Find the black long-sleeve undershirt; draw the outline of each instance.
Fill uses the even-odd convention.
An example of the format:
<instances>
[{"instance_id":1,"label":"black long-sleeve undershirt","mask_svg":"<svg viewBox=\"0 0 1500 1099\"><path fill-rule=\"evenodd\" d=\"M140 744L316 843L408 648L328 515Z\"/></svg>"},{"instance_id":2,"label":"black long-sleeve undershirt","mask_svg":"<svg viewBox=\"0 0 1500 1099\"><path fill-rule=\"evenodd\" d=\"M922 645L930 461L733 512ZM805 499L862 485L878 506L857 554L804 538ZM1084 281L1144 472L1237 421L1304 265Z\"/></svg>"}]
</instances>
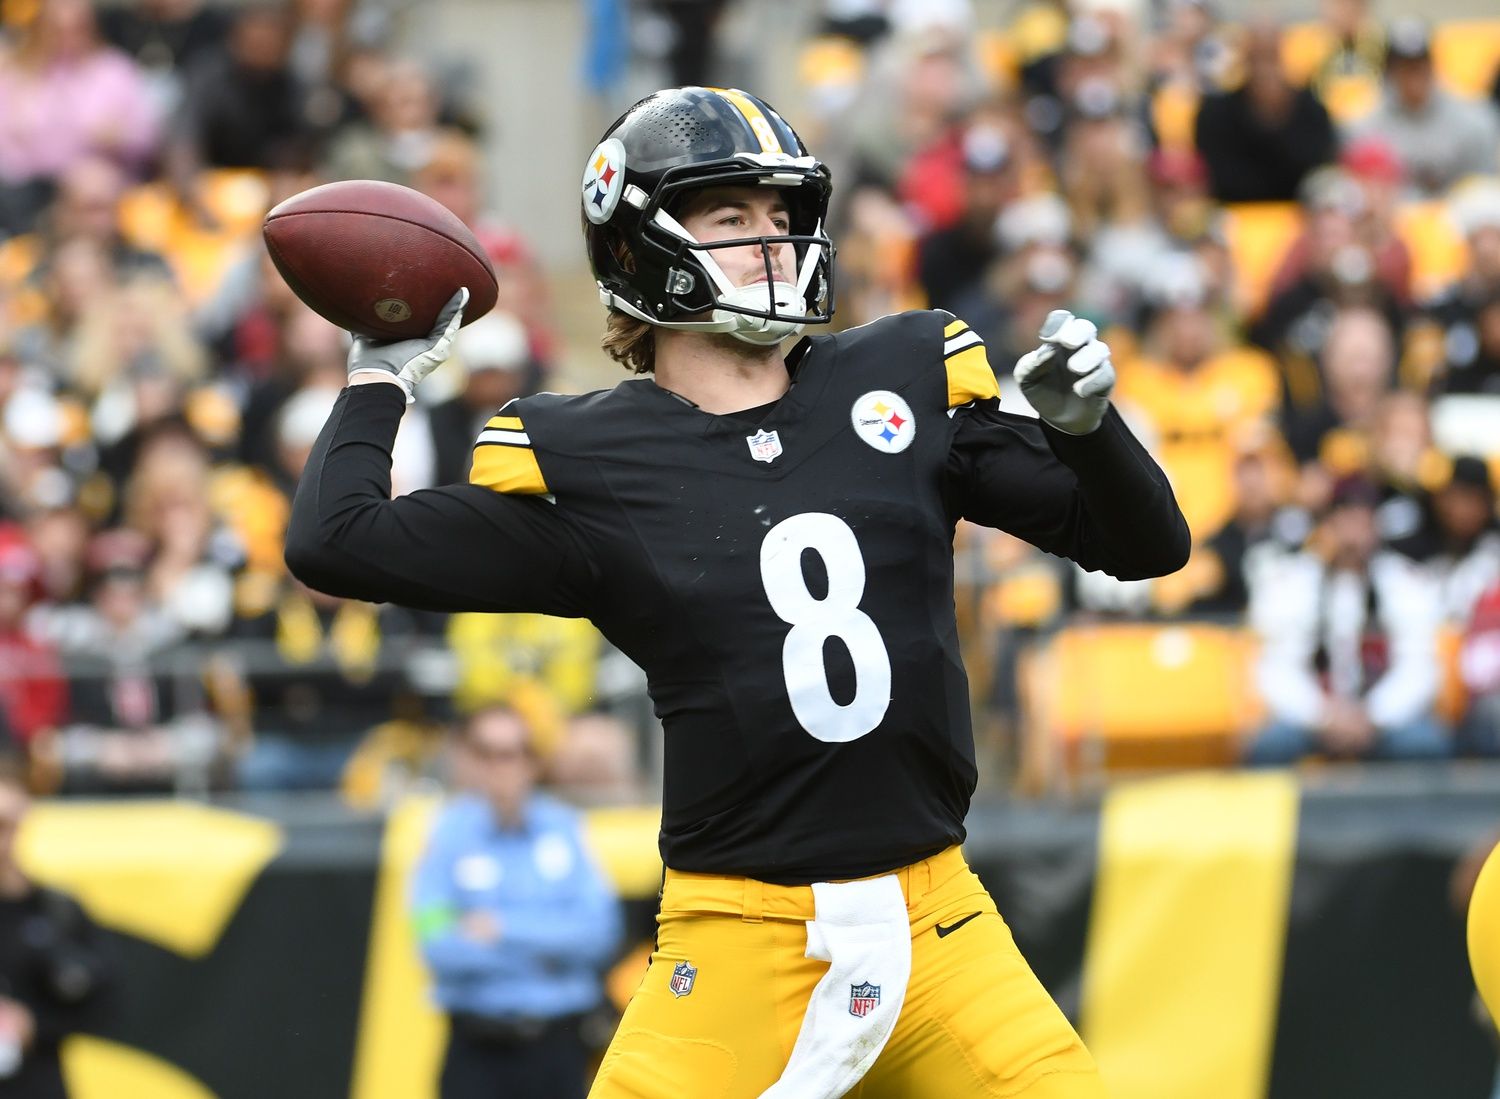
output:
<instances>
[{"instance_id":1,"label":"black long-sleeve undershirt","mask_svg":"<svg viewBox=\"0 0 1500 1099\"><path fill-rule=\"evenodd\" d=\"M341 596L446 611L531 611L572 617L588 616L598 596L598 573L581 539L561 511L539 497L507 496L479 486L454 484L390 499L390 453L405 403L397 387L367 384L344 390L315 445L294 500L285 553L293 574L314 588ZM1113 411L1090 436L1071 436L1026 417L981 408L965 410L955 433L945 489L950 515L1007 531L1039 547L1126 580L1161 575L1180 569L1190 550L1189 532L1164 474Z\"/></svg>"},{"instance_id":2,"label":"black long-sleeve undershirt","mask_svg":"<svg viewBox=\"0 0 1500 1099\"><path fill-rule=\"evenodd\" d=\"M285 545L286 564L300 581L329 594L375 602L388 601L433 611L536 612L569 617L586 616L596 578L588 557L566 520L546 501L537 497L505 496L476 485L450 485L391 498L391 451L405 402L397 386L372 384L349 387L341 394L310 455L294 499Z\"/></svg>"}]
</instances>

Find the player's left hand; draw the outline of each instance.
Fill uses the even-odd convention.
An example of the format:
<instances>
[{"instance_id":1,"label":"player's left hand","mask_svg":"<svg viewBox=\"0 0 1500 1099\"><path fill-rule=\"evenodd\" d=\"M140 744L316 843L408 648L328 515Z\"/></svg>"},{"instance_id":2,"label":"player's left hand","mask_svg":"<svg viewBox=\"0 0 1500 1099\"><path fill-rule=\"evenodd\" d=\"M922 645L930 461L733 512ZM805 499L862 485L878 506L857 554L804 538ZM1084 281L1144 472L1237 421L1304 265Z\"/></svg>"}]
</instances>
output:
<instances>
[{"instance_id":1,"label":"player's left hand","mask_svg":"<svg viewBox=\"0 0 1500 1099\"><path fill-rule=\"evenodd\" d=\"M415 386L447 359L469 297L468 288L462 288L451 297L437 318L433 328L426 337L391 341L378 341L360 335L355 338L348 357L348 373L351 380L359 373L385 375L400 384L407 396L408 405L413 401Z\"/></svg>"},{"instance_id":2,"label":"player's left hand","mask_svg":"<svg viewBox=\"0 0 1500 1099\"><path fill-rule=\"evenodd\" d=\"M1076 435L1090 434L1098 427L1107 409L1116 378L1108 346L1097 338L1097 328L1093 323L1064 310L1054 310L1049 314L1040 331L1041 346L1023 356L1016 365L1014 373L1023 394L1044 420L1059 430Z\"/></svg>"}]
</instances>

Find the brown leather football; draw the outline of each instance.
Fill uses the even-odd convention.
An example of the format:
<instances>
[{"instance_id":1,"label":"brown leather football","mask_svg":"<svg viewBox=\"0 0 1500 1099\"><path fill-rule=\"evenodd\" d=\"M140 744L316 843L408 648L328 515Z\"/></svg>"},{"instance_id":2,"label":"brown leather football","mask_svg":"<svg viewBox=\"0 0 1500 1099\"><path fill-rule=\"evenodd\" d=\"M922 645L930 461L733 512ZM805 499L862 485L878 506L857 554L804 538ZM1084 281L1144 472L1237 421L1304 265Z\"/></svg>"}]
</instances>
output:
<instances>
[{"instance_id":1,"label":"brown leather football","mask_svg":"<svg viewBox=\"0 0 1500 1099\"><path fill-rule=\"evenodd\" d=\"M443 306L461 286L471 291L462 323L468 324L492 310L499 293L494 268L471 231L448 209L417 190L377 180L349 180L317 186L286 199L268 213L263 228L265 243L276 268L298 297L324 318L357 334L384 340L418 337L428 334Z\"/></svg>"}]
</instances>

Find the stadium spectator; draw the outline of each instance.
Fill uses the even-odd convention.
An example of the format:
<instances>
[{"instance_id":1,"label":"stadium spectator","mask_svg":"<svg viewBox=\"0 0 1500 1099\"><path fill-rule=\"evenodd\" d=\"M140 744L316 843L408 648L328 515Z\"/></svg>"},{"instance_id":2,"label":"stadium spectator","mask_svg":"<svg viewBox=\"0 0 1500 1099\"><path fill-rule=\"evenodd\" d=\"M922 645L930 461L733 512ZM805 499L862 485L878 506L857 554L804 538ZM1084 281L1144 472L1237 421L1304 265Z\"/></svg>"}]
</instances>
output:
<instances>
[{"instance_id":1,"label":"stadium spectator","mask_svg":"<svg viewBox=\"0 0 1500 1099\"><path fill-rule=\"evenodd\" d=\"M1098 76L1080 82L1071 93L1059 156L1058 169L1062 191L1069 204L1074 231L1082 240L1107 227L1134 224L1150 214L1149 186L1144 167L1145 150L1138 124L1128 117L1122 91L1115 83Z\"/></svg>"},{"instance_id":2,"label":"stadium spectator","mask_svg":"<svg viewBox=\"0 0 1500 1099\"><path fill-rule=\"evenodd\" d=\"M1415 563L1380 546L1375 514L1379 496L1372 482L1357 476L1340 479L1310 547L1251 575L1249 620L1263 645L1255 674L1271 718L1245 745L1245 760L1254 765L1285 765L1313 753L1339 758L1388 759L1433 759L1449 755L1452 741L1434 713L1438 689L1436 630L1441 619L1437 586Z\"/></svg>"},{"instance_id":3,"label":"stadium spectator","mask_svg":"<svg viewBox=\"0 0 1500 1099\"><path fill-rule=\"evenodd\" d=\"M0 754L31 753L33 745L54 735L66 715L68 691L54 648L39 637L26 621L26 614L40 594L41 562L21 527L0 522Z\"/></svg>"},{"instance_id":4,"label":"stadium spectator","mask_svg":"<svg viewBox=\"0 0 1500 1099\"><path fill-rule=\"evenodd\" d=\"M1377 519L1382 540L1399 548L1405 539L1418 537L1426 524L1426 498L1447 474L1448 460L1433 447L1429 405L1422 395L1408 390L1393 390L1381 398L1368 444L1368 457L1361 458L1362 443L1350 448L1350 465L1362 463L1381 496Z\"/></svg>"},{"instance_id":5,"label":"stadium spectator","mask_svg":"<svg viewBox=\"0 0 1500 1099\"><path fill-rule=\"evenodd\" d=\"M356 120L333 137L322 166L323 175L333 179L376 179L410 186L414 173L430 159L439 128L442 102L438 87L426 69L415 61L400 60L389 63L368 120Z\"/></svg>"},{"instance_id":6,"label":"stadium spectator","mask_svg":"<svg viewBox=\"0 0 1500 1099\"><path fill-rule=\"evenodd\" d=\"M118 279L143 272L170 280L172 273L164 257L125 238L121 228L120 208L127 181L115 163L98 156L87 156L70 165L58 178L55 197L39 220L35 231L12 238L0 246L0 278L29 296L15 307L24 313L39 314L46 309L45 301L36 301L57 248L80 237L99 245L108 257L110 268Z\"/></svg>"},{"instance_id":7,"label":"stadium spectator","mask_svg":"<svg viewBox=\"0 0 1500 1099\"><path fill-rule=\"evenodd\" d=\"M1260 319L1250 327L1251 340L1277 357L1282 371L1285 430L1300 458L1307 458L1306 444L1321 439L1322 425L1308 439L1303 421L1326 402L1328 344L1340 318L1351 314L1378 320L1388 339L1399 337L1404 316L1392 293L1379 281L1374 255L1358 236L1358 217L1362 207L1355 191L1340 177L1327 177L1328 193L1310 198L1311 216L1305 266L1300 277L1272 297ZM1323 181L1311 184L1310 190L1323 191ZM1360 331L1368 331L1372 325L1361 324Z\"/></svg>"},{"instance_id":8,"label":"stadium spectator","mask_svg":"<svg viewBox=\"0 0 1500 1099\"><path fill-rule=\"evenodd\" d=\"M1425 21L1414 17L1395 20L1388 31L1385 71L1386 91L1380 106L1350 129L1353 136L1376 135L1390 144L1403 166L1410 193L1417 197L1436 197L1470 174L1494 174L1500 167L1500 121L1488 105L1459 98L1439 85L1432 60L1430 31Z\"/></svg>"},{"instance_id":9,"label":"stadium spectator","mask_svg":"<svg viewBox=\"0 0 1500 1099\"><path fill-rule=\"evenodd\" d=\"M412 612L324 596L285 577L253 606L245 606L227 635L238 643L231 658L254 703L251 719L254 734L248 751L237 763L236 780L241 788L258 791L334 789L365 735L393 718L418 719L423 713L421 700L410 682L402 659L419 627Z\"/></svg>"},{"instance_id":10,"label":"stadium spectator","mask_svg":"<svg viewBox=\"0 0 1500 1099\"><path fill-rule=\"evenodd\" d=\"M1415 535L1400 544L1398 549L1423 562L1439 586L1442 614L1448 624L1468 623L1481 596L1500 581L1500 525L1497 521L1495 492L1488 465L1477 457L1466 455L1454 458L1450 478L1430 495L1431 522Z\"/></svg>"},{"instance_id":11,"label":"stadium spectator","mask_svg":"<svg viewBox=\"0 0 1500 1099\"><path fill-rule=\"evenodd\" d=\"M0 53L0 159L0 233L25 231L50 197L51 183L80 159L94 155L108 157L132 172L139 171L156 146L160 124L141 72L129 58L98 40L91 0L40 0L32 20L24 26L15 48Z\"/></svg>"},{"instance_id":12,"label":"stadium spectator","mask_svg":"<svg viewBox=\"0 0 1500 1099\"><path fill-rule=\"evenodd\" d=\"M98 241L79 236L56 246L46 270L40 277L41 299L37 315L25 317L16 327L13 338L13 352L26 366L52 377L65 377L67 361L78 325L89 308L108 297L114 290L115 282L109 250Z\"/></svg>"},{"instance_id":13,"label":"stadium spectator","mask_svg":"<svg viewBox=\"0 0 1500 1099\"><path fill-rule=\"evenodd\" d=\"M1476 602L1465 629L1459 652L1460 675L1468 696L1468 708L1457 732L1458 748L1468 754L1500 756L1500 583L1486 590Z\"/></svg>"},{"instance_id":14,"label":"stadium spectator","mask_svg":"<svg viewBox=\"0 0 1500 1099\"><path fill-rule=\"evenodd\" d=\"M64 468L64 456L67 412L61 402L39 383L29 381L15 390L6 400L0 418L0 450L7 459L0 471L0 496L10 514L23 519L35 512L71 503L79 487L77 474Z\"/></svg>"},{"instance_id":15,"label":"stadium spectator","mask_svg":"<svg viewBox=\"0 0 1500 1099\"><path fill-rule=\"evenodd\" d=\"M147 573L147 589L169 618L189 637L214 638L228 629L233 615L233 571L245 562L236 536L219 524L211 509L209 460L205 450L184 425L171 430L160 430L144 442L125 490L124 515L127 526L149 537L153 550Z\"/></svg>"},{"instance_id":16,"label":"stadium spectator","mask_svg":"<svg viewBox=\"0 0 1500 1099\"><path fill-rule=\"evenodd\" d=\"M1368 306L1338 310L1328 322L1319 367L1319 396L1309 405L1289 404L1283 411L1283 428L1294 455L1303 466L1319 460L1335 477L1363 470L1369 461L1371 443L1384 398L1394 385L1395 341L1386 318Z\"/></svg>"},{"instance_id":17,"label":"stadium spectator","mask_svg":"<svg viewBox=\"0 0 1500 1099\"><path fill-rule=\"evenodd\" d=\"M1394 184L1400 180L1399 166L1393 162L1390 147L1374 139L1363 139L1345 150L1340 167L1327 167L1311 174L1301 188L1305 227L1282 258L1270 287L1273 298L1283 295L1307 279L1315 279L1331 265L1344 264L1353 272L1369 264L1369 275L1394 303L1404 306L1410 302L1412 257L1395 226Z\"/></svg>"},{"instance_id":18,"label":"stadium spectator","mask_svg":"<svg viewBox=\"0 0 1500 1099\"><path fill-rule=\"evenodd\" d=\"M86 572L86 556L90 530L88 519L80 509L70 503L37 511L27 521L27 532L39 560L38 599L45 605L62 606L77 602L84 597Z\"/></svg>"},{"instance_id":19,"label":"stadium spectator","mask_svg":"<svg viewBox=\"0 0 1500 1099\"><path fill-rule=\"evenodd\" d=\"M1386 52L1385 28L1371 13L1369 0L1322 0L1318 27L1327 35L1327 50L1313 72L1313 85L1324 100L1338 97L1340 84L1355 81L1377 85L1385 68Z\"/></svg>"},{"instance_id":20,"label":"stadium spectator","mask_svg":"<svg viewBox=\"0 0 1500 1099\"><path fill-rule=\"evenodd\" d=\"M1189 591L1185 614L1238 620L1249 607L1250 575L1301 542L1301 517L1285 508L1290 485L1279 439L1269 439L1270 432L1263 431L1247 436L1238 447L1233 465L1233 513L1225 524L1199 544L1184 571L1189 574Z\"/></svg>"},{"instance_id":21,"label":"stadium spectator","mask_svg":"<svg viewBox=\"0 0 1500 1099\"><path fill-rule=\"evenodd\" d=\"M1455 221L1465 234L1467 262L1461 277L1429 304L1407 338L1402 373L1415 386L1428 385L1432 396L1434 433L1445 451L1490 454L1496 447L1493 424L1500 407L1500 182L1489 180L1458 188L1448 205Z\"/></svg>"},{"instance_id":22,"label":"stadium spectator","mask_svg":"<svg viewBox=\"0 0 1500 1099\"><path fill-rule=\"evenodd\" d=\"M930 306L967 316L966 305L984 293L984 280L991 264L1002 254L997 221L1005 206L1018 195L1019 182L1010 140L1000 126L990 123L970 124L957 139L962 167L962 198L957 217L946 227L930 232L919 240L917 256L918 279Z\"/></svg>"},{"instance_id":23,"label":"stadium spectator","mask_svg":"<svg viewBox=\"0 0 1500 1099\"><path fill-rule=\"evenodd\" d=\"M1150 82L1157 87L1175 84L1199 93L1209 93L1221 89L1233 59L1232 44L1226 40L1226 28L1214 6L1204 0L1171 0L1166 6L1166 23L1149 45Z\"/></svg>"},{"instance_id":24,"label":"stadium spectator","mask_svg":"<svg viewBox=\"0 0 1500 1099\"><path fill-rule=\"evenodd\" d=\"M1236 436L1273 415L1279 398L1276 364L1260 349L1238 345L1221 333L1209 305L1207 282L1193 259L1183 258L1177 263L1160 265L1158 284L1153 288L1154 315L1146 331L1142 357L1122 368L1118 392L1122 408L1132 410L1155 443L1152 451L1181 495L1181 507L1195 536L1204 537L1226 523L1233 509L1232 476Z\"/></svg>"},{"instance_id":25,"label":"stadium spectator","mask_svg":"<svg viewBox=\"0 0 1500 1099\"><path fill-rule=\"evenodd\" d=\"M994 269L988 283L989 295L988 308L981 306L975 309L973 327L994 347L1006 351L1026 345L1030 334L1036 331L1035 324L1053 310L1067 308L1074 302L1079 265L1074 251L1065 243L1057 241L1053 231L1059 222L1055 216L1028 204L1033 221L1031 241Z\"/></svg>"},{"instance_id":26,"label":"stadium spectator","mask_svg":"<svg viewBox=\"0 0 1500 1099\"><path fill-rule=\"evenodd\" d=\"M47 636L56 642L71 680L70 719L57 738L65 792L203 791L210 787L222 748L222 729L209 711L195 672L185 674L183 632L152 596L147 583L151 552L149 540L137 532L119 528L97 535L89 545L90 601L85 605L61 609L44 620Z\"/></svg>"},{"instance_id":27,"label":"stadium spectator","mask_svg":"<svg viewBox=\"0 0 1500 1099\"><path fill-rule=\"evenodd\" d=\"M1087 241L1079 296L1089 314L1108 322L1135 326L1140 320L1139 311L1165 271L1182 271L1181 256L1198 256L1198 272L1205 282L1205 291L1216 312L1227 308L1231 281L1206 243L1211 231L1212 201L1206 193L1207 174L1201 158L1195 152L1156 149L1146 161L1149 208L1139 210L1135 216L1108 221L1097 226Z\"/></svg>"},{"instance_id":28,"label":"stadium spectator","mask_svg":"<svg viewBox=\"0 0 1500 1099\"><path fill-rule=\"evenodd\" d=\"M1207 164L1212 192L1220 202L1285 201L1295 198L1303 179L1314 169L1332 160L1336 152L1334 127L1325 108L1308 89L1292 86L1283 67L1280 28L1262 22L1246 28L1242 50L1246 77L1240 88L1204 97L1195 126L1195 145Z\"/></svg>"},{"instance_id":29,"label":"stadium spectator","mask_svg":"<svg viewBox=\"0 0 1500 1099\"><path fill-rule=\"evenodd\" d=\"M219 5L199 0L137 0L131 4L102 6L97 14L100 32L104 39L133 59L151 83L163 115L170 113L180 103L182 74L221 50L229 34L231 19L229 13Z\"/></svg>"},{"instance_id":30,"label":"stadium spectator","mask_svg":"<svg viewBox=\"0 0 1500 1099\"><path fill-rule=\"evenodd\" d=\"M1447 327L1450 338L1444 341L1445 360L1431 382L1434 396L1461 394L1500 397L1500 282L1489 292L1466 303L1450 302L1448 311L1454 318ZM1464 303L1470 307L1461 312Z\"/></svg>"},{"instance_id":31,"label":"stadium spectator","mask_svg":"<svg viewBox=\"0 0 1500 1099\"><path fill-rule=\"evenodd\" d=\"M966 43L968 37L937 26L914 29L896 28L872 52L863 87L843 117L834 120L828 135L849 162L846 200L853 201L861 188L872 187L892 195L913 154L944 140L953 124L981 101L986 83ZM842 211L830 214L836 222L842 220Z\"/></svg>"},{"instance_id":32,"label":"stadium spectator","mask_svg":"<svg viewBox=\"0 0 1500 1099\"><path fill-rule=\"evenodd\" d=\"M621 914L612 889L587 850L577 813L535 787L540 769L527 724L514 711L493 707L474 714L463 724L456 748L460 792L438 816L413 880L411 902L423 956L433 977L435 1000L449 1017L450 1034L440 1082L441 1099L478 1099L495 1095L499 1080L512 1099L582 1099L587 1054L579 1031L583 1017L603 1004L600 974L615 952L621 936Z\"/></svg>"},{"instance_id":33,"label":"stadium spectator","mask_svg":"<svg viewBox=\"0 0 1500 1099\"><path fill-rule=\"evenodd\" d=\"M304 91L289 66L291 15L281 4L250 4L237 8L226 47L199 58L187 73L181 111L173 127L170 170L180 192L192 203L196 195L196 172L201 168L270 168L291 149L306 143L311 135L304 111Z\"/></svg>"},{"instance_id":34,"label":"stadium spectator","mask_svg":"<svg viewBox=\"0 0 1500 1099\"><path fill-rule=\"evenodd\" d=\"M17 838L29 810L29 796L19 762L0 757L0 1090L19 1099L68 1099L59 1052L64 1038L90 1024L96 1027L106 1007L113 967L98 929L78 902L63 892L34 884L18 863Z\"/></svg>"},{"instance_id":35,"label":"stadium spectator","mask_svg":"<svg viewBox=\"0 0 1500 1099\"><path fill-rule=\"evenodd\" d=\"M281 446L282 414L287 402L306 387L321 389L338 383L347 351L348 336L295 298L277 303L258 320L264 324L275 348L263 365L246 362L236 364L243 396L238 458L273 473L283 489L292 489L300 464L293 469L283 467L278 453ZM272 272L265 275L266 287L286 285Z\"/></svg>"}]
</instances>

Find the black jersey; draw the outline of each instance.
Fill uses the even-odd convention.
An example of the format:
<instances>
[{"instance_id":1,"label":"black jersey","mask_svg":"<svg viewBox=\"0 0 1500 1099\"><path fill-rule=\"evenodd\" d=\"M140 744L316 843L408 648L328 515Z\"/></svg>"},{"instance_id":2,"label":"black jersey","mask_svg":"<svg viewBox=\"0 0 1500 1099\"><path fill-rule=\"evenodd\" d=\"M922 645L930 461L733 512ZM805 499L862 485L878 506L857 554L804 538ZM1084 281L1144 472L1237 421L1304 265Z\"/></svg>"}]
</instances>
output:
<instances>
[{"instance_id":1,"label":"black jersey","mask_svg":"<svg viewBox=\"0 0 1500 1099\"><path fill-rule=\"evenodd\" d=\"M644 670L666 736L662 855L674 869L803 882L874 874L921 859L959 841L976 778L965 675L959 653L953 599L953 529L961 516L1009 530L1044 548L1123 576L1154 575L1181 565L1188 536L1163 475L1113 414L1089 437L1070 437L998 410L995 380L979 337L945 312L896 315L847 332L804 340L789 359L795 384L758 418L709 415L645 378L583 396L540 395L513 402L489 422L476 444L471 486L419 493L387 504L424 501L366 544L350 533L320 540L323 555L343 545L375 564L368 586L342 584L348 594L476 609L527 609L588 617ZM497 576L485 579L449 544L429 571L417 567L410 534L434 543L478 535ZM319 441L320 480L342 501L351 478L329 477L339 431ZM355 405L347 395L333 419L347 419ZM516 575L535 556L531 587ZM313 582L330 580L312 559Z\"/></svg>"}]
</instances>

